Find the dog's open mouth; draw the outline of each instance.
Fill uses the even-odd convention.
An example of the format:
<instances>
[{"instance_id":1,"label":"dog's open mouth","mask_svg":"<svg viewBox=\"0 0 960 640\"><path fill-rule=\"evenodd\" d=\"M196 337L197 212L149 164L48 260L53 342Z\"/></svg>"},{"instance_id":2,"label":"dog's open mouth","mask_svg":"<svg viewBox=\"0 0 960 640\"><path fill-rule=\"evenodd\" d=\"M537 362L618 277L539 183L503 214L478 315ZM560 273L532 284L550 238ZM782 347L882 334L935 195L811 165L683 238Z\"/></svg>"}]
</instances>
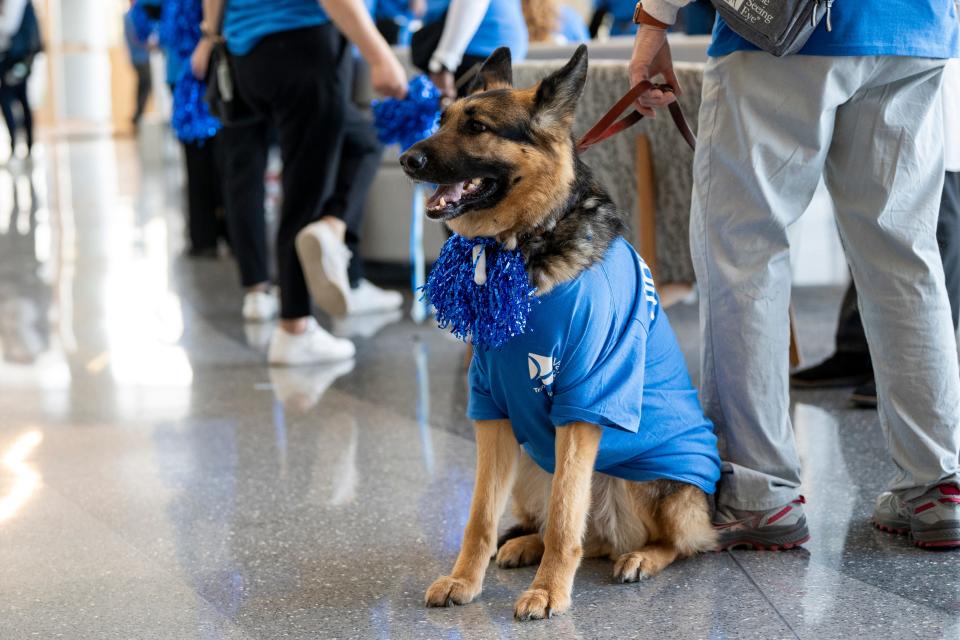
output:
<instances>
[{"instance_id":1,"label":"dog's open mouth","mask_svg":"<svg viewBox=\"0 0 960 640\"><path fill-rule=\"evenodd\" d=\"M426 214L432 219L450 219L466 213L470 210L484 208L484 203L492 198L498 190L499 184L497 180L492 178L475 178L466 181L449 184L439 184L436 190L426 201Z\"/></svg>"}]
</instances>

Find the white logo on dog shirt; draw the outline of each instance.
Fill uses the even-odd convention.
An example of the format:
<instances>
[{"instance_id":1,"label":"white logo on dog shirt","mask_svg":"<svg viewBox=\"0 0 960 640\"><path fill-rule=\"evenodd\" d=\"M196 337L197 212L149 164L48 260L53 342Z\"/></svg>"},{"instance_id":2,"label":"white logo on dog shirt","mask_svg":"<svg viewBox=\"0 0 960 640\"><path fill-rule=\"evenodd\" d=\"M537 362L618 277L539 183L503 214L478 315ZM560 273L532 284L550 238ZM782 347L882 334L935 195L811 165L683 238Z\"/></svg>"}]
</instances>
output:
<instances>
[{"instance_id":1,"label":"white logo on dog shirt","mask_svg":"<svg viewBox=\"0 0 960 640\"><path fill-rule=\"evenodd\" d=\"M554 383L556 375L559 371L559 361L555 361L552 356L544 356L532 353L528 353L528 368L530 380L535 381L534 392L539 393L546 390L549 396L553 393L548 387Z\"/></svg>"}]
</instances>

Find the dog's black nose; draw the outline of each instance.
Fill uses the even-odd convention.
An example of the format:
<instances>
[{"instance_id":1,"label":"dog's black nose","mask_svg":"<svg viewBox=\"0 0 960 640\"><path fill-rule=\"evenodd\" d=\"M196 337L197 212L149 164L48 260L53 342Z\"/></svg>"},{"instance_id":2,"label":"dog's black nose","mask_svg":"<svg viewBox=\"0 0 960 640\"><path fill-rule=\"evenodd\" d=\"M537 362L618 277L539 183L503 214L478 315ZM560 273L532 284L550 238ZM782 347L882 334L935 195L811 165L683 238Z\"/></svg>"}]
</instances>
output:
<instances>
[{"instance_id":1,"label":"dog's black nose","mask_svg":"<svg viewBox=\"0 0 960 640\"><path fill-rule=\"evenodd\" d=\"M426 154L418 150L409 150L401 155L400 160L402 166L408 171L418 171L423 169L427 164L427 158Z\"/></svg>"}]
</instances>

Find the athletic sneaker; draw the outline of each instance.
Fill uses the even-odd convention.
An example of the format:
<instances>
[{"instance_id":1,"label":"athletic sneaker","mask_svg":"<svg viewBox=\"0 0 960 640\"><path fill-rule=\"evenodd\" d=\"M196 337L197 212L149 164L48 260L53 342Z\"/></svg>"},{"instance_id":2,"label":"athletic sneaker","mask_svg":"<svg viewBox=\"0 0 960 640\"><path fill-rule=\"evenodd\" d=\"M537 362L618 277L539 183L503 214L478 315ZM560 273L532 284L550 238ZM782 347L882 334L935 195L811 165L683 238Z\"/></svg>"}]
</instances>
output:
<instances>
[{"instance_id":1,"label":"athletic sneaker","mask_svg":"<svg viewBox=\"0 0 960 640\"><path fill-rule=\"evenodd\" d=\"M357 315L386 312L399 309L403 302L403 296L398 292L379 288L365 279L361 279L357 287L350 291L347 300L347 310L350 315Z\"/></svg>"},{"instance_id":2,"label":"athletic sneaker","mask_svg":"<svg viewBox=\"0 0 960 640\"><path fill-rule=\"evenodd\" d=\"M250 322L267 322L277 317L279 306L276 295L271 291L251 291L244 295L242 311L242 315L245 321Z\"/></svg>"},{"instance_id":3,"label":"athletic sneaker","mask_svg":"<svg viewBox=\"0 0 960 640\"><path fill-rule=\"evenodd\" d=\"M810 539L803 508L805 497L801 497L785 505L768 510L756 511L734 509L727 507L718 507L713 520L713 525L719 536L718 550L727 550L740 547L774 551L790 549L806 543Z\"/></svg>"},{"instance_id":4,"label":"athletic sneaker","mask_svg":"<svg viewBox=\"0 0 960 640\"><path fill-rule=\"evenodd\" d=\"M307 330L299 334L291 334L279 327L274 331L269 348L268 361L271 365L280 365L291 366L337 362L350 359L355 355L355 347L350 340L335 337L322 328L314 318L308 318Z\"/></svg>"},{"instance_id":5,"label":"athletic sneaker","mask_svg":"<svg viewBox=\"0 0 960 640\"><path fill-rule=\"evenodd\" d=\"M347 270L352 254L328 224L321 222L315 222L302 229L297 235L295 243L297 252L311 296L318 307L328 314L335 316L347 314L350 288Z\"/></svg>"},{"instance_id":6,"label":"athletic sneaker","mask_svg":"<svg viewBox=\"0 0 960 640\"><path fill-rule=\"evenodd\" d=\"M909 534L914 544L923 548L943 548L960 546L960 488L955 484L941 484L914 500L904 501L891 492L885 492L877 498L873 519L875 527L887 532L905 535Z\"/></svg>"}]
</instances>

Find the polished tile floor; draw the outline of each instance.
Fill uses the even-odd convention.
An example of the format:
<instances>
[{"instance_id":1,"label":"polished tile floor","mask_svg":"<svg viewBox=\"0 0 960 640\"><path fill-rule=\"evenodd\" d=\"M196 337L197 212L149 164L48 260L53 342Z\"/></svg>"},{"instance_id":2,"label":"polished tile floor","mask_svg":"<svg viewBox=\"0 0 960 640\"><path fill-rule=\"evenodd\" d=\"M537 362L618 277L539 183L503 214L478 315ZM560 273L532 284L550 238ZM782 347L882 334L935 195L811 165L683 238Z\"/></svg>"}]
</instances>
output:
<instances>
[{"instance_id":1,"label":"polished tile floor","mask_svg":"<svg viewBox=\"0 0 960 640\"><path fill-rule=\"evenodd\" d=\"M460 538L471 490L474 448L464 415L463 348L435 329L388 317L383 327L359 326L357 361L344 367L270 370L262 364L263 331L241 325L234 267L228 260L191 261L180 257L179 173L173 144L148 131L142 144L104 139L64 141L39 149L35 164L0 171L0 638L136 639L293 638L759 638L960 638L960 553L927 553L869 527L870 504L891 472L875 413L849 408L845 392L796 393L793 412L802 454L813 539L804 550L778 554L751 552L711 554L677 564L656 579L637 585L613 584L609 562L586 561L578 575L572 612L550 621L520 624L511 620L513 598L528 584L534 570L488 570L486 590L475 604L449 610L426 610L420 602L426 585L450 568ZM825 355L840 290L821 288L796 291L802 344L808 360ZM696 308L680 305L671 314L692 363L696 350Z\"/></svg>"}]
</instances>

